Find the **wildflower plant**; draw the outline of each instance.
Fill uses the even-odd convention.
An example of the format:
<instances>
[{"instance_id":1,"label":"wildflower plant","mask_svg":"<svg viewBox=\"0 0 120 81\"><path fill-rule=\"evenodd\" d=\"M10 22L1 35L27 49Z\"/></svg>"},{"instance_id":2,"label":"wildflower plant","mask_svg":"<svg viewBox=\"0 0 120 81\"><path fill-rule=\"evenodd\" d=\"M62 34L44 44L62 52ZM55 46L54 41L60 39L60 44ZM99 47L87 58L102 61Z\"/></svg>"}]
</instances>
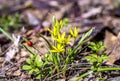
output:
<instances>
[{"instance_id":1,"label":"wildflower plant","mask_svg":"<svg viewBox=\"0 0 120 81\"><path fill-rule=\"evenodd\" d=\"M83 34L83 35L79 41L78 45L73 46L69 47L70 46L70 42L73 37L75 39L73 40L77 40L76 39L78 35L78 29L76 27L72 30L73 29L68 30L71 32L68 34L65 33L67 32L61 32L62 27L63 29L64 23L62 20L59 21L53 17L53 22L52 27L53 27L52 29L48 29L51 35L51 37L53 40L53 42L51 43L45 38L41 35L39 36L41 37L45 40L48 46L49 50L49 54L45 54L44 57L44 61L48 63L50 65L52 64L54 67L50 66L48 67L53 67L51 68L55 71L48 72L52 74L49 75L54 75L60 73L63 75L64 78L66 76L66 72L69 64L71 64L73 60L74 59L76 54L78 54L77 51L80 50L79 47L90 39L90 37L89 37L92 32L93 29L89 30L86 34ZM73 41L75 42L77 41L75 41Z\"/></svg>"},{"instance_id":2,"label":"wildflower plant","mask_svg":"<svg viewBox=\"0 0 120 81\"><path fill-rule=\"evenodd\" d=\"M91 42L89 48L92 48L90 49L94 52L88 56L85 56L85 59L89 61L92 66L91 67L92 72L93 71L97 71L97 70L101 65L103 62L104 61L109 59L109 57L104 53L100 53L101 50L102 52L105 48L106 47L102 44L104 43L100 41L100 42L97 43Z\"/></svg>"},{"instance_id":3,"label":"wildflower plant","mask_svg":"<svg viewBox=\"0 0 120 81\"><path fill-rule=\"evenodd\" d=\"M27 73L31 75L34 74L36 78L36 79L40 79L44 73L41 71L39 71L43 68L44 64L43 66L43 61L42 61L40 56L36 54L37 55L30 54L30 58L29 58L26 60L27 64L28 65L24 65L22 68L25 70L26 70L30 71Z\"/></svg>"},{"instance_id":4,"label":"wildflower plant","mask_svg":"<svg viewBox=\"0 0 120 81\"><path fill-rule=\"evenodd\" d=\"M46 41L48 47L49 53L43 55L43 59L41 61L42 63L40 67L36 67L37 65L37 63L34 63L36 62L31 59L27 60L26 59L27 63L27 65L24 65L23 68L24 70L28 70L30 73L31 74L35 75L36 78L37 76L37 79L41 78L45 78L46 75L48 78L51 77L60 73L64 78L66 76L66 72L68 68L68 65L71 64L74 59L76 54L78 54L77 51L80 50L79 47L90 39L89 35L91 34L93 29L92 29L85 34L83 34L83 35L79 41L78 45L73 46L69 47L70 45L71 38L75 38L73 39L76 40L76 39L78 35L78 30L75 26L74 30L70 30L70 33L68 34L65 33L67 32L61 32L61 28L62 30L63 26L65 26L63 21L62 20L58 21L57 19L53 18L52 29L48 29L51 35L51 37L53 41L52 43L48 41L45 37L40 34L38 35ZM38 74L35 74L35 71L34 71L31 73L31 70L34 69L36 68L30 68L28 67L32 67L30 66L38 68L40 70L36 70L39 71ZM25 46L26 50L27 48L28 50L32 55L33 53L34 58L36 58L36 54L30 50L31 49ZM33 64L28 63L29 61L30 60L32 60L33 63ZM58 79L60 76L58 75ZM36 75L38 75L39 73L39 76ZM75 42L77 41L73 41Z\"/></svg>"},{"instance_id":5,"label":"wildflower plant","mask_svg":"<svg viewBox=\"0 0 120 81\"><path fill-rule=\"evenodd\" d=\"M88 47L92 50L92 54L90 54L87 56L85 56L85 59L90 63L91 67L90 66L90 71L87 72L82 74L82 75L78 77L76 81L78 81L86 76L90 75L91 74L95 74L97 77L97 79L104 79L102 78L104 77L100 76L102 72L107 71L120 70L120 68L118 67L114 67L110 68L112 67L109 67L105 66L107 67L102 67L103 62L109 59L109 57L102 51L105 50L105 45L104 47L103 41L102 43L101 41L97 43L91 42L89 46Z\"/></svg>"}]
</instances>

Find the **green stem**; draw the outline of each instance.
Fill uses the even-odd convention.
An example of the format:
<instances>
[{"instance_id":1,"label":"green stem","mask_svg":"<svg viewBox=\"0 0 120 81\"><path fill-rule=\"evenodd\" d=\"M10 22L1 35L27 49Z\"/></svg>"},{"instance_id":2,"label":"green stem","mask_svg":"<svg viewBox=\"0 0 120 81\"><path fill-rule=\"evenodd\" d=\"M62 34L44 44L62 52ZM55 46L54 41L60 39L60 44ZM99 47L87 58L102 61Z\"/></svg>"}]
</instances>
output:
<instances>
[{"instance_id":1,"label":"green stem","mask_svg":"<svg viewBox=\"0 0 120 81\"><path fill-rule=\"evenodd\" d=\"M0 31L6 36L13 42L14 42L14 39L5 31L1 28L0 27Z\"/></svg>"},{"instance_id":2,"label":"green stem","mask_svg":"<svg viewBox=\"0 0 120 81\"><path fill-rule=\"evenodd\" d=\"M83 44L91 39L91 37L89 38L88 39L84 41L79 43L73 50L70 55L68 55L66 59L66 63L64 67L63 68L65 71L67 64L69 64L71 57L72 56L76 53L75 52L79 46Z\"/></svg>"},{"instance_id":3,"label":"green stem","mask_svg":"<svg viewBox=\"0 0 120 81\"><path fill-rule=\"evenodd\" d=\"M32 51L31 50L31 49L26 46L22 44L18 44L21 46L27 49L28 51L29 52L34 55L36 55L36 53Z\"/></svg>"},{"instance_id":4,"label":"green stem","mask_svg":"<svg viewBox=\"0 0 120 81\"><path fill-rule=\"evenodd\" d=\"M90 71L85 73L78 77L76 81L78 81L83 78L87 76L91 73L100 72L109 71L120 70L120 67L116 67L118 68L114 67L112 68L98 68L97 71Z\"/></svg>"},{"instance_id":5,"label":"green stem","mask_svg":"<svg viewBox=\"0 0 120 81\"><path fill-rule=\"evenodd\" d=\"M72 53L74 53L77 49L78 47L87 42L91 39L91 37L89 38L88 39L81 42L73 49Z\"/></svg>"},{"instance_id":6,"label":"green stem","mask_svg":"<svg viewBox=\"0 0 120 81\"><path fill-rule=\"evenodd\" d=\"M109 71L120 70L120 67L114 67L110 68L98 68L97 72Z\"/></svg>"},{"instance_id":7,"label":"green stem","mask_svg":"<svg viewBox=\"0 0 120 81\"><path fill-rule=\"evenodd\" d=\"M94 72L92 71L88 71L90 72L87 72L83 74L76 79L76 81L78 81L84 77L88 76L90 74Z\"/></svg>"},{"instance_id":8,"label":"green stem","mask_svg":"<svg viewBox=\"0 0 120 81\"><path fill-rule=\"evenodd\" d=\"M45 40L49 47L50 48L52 48L52 45L50 43L43 35L39 34L39 36Z\"/></svg>"},{"instance_id":9,"label":"green stem","mask_svg":"<svg viewBox=\"0 0 120 81\"><path fill-rule=\"evenodd\" d=\"M57 58L56 54L57 55L58 54L52 53L53 61L55 65L55 67L59 73L59 64Z\"/></svg>"},{"instance_id":10,"label":"green stem","mask_svg":"<svg viewBox=\"0 0 120 81\"><path fill-rule=\"evenodd\" d=\"M66 72L67 64L65 64L63 68L63 74L65 78Z\"/></svg>"},{"instance_id":11,"label":"green stem","mask_svg":"<svg viewBox=\"0 0 120 81\"><path fill-rule=\"evenodd\" d=\"M80 45L84 44L85 42L88 42L92 38L92 36L90 36L91 33L92 33L94 28L91 29L86 34L82 35L82 36L77 46L73 49L73 51L72 51L74 53ZM89 35L90 37L88 37ZM88 37L88 38L87 37ZM87 38L87 39L86 39Z\"/></svg>"},{"instance_id":12,"label":"green stem","mask_svg":"<svg viewBox=\"0 0 120 81\"><path fill-rule=\"evenodd\" d=\"M68 64L71 58L71 55L72 57L75 53L75 52L79 46L83 44L91 39L91 37L89 38L88 39L84 41L79 43L73 50L69 56L68 54L68 57L66 59L66 64Z\"/></svg>"}]
</instances>

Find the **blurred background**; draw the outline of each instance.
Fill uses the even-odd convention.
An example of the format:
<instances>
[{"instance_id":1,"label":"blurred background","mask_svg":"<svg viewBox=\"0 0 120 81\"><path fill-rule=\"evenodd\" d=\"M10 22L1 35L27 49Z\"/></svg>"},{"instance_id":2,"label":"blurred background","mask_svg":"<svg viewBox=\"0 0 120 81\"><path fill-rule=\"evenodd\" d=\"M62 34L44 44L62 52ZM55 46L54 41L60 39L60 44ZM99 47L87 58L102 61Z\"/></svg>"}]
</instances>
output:
<instances>
[{"instance_id":1,"label":"blurred background","mask_svg":"<svg viewBox=\"0 0 120 81\"><path fill-rule=\"evenodd\" d=\"M40 28L49 27L51 24L52 20L52 16L55 15L58 20L63 19L67 22L69 22L69 26L71 24L80 28L81 28L81 32L87 31L90 27L97 27L98 30L100 30L104 28L110 29L112 33L117 34L120 30L120 24L119 20L120 14L120 0L0 0L0 27L4 29L5 31L14 32L18 31L20 29L24 26L27 29L34 29L39 26L43 26Z\"/></svg>"}]
</instances>

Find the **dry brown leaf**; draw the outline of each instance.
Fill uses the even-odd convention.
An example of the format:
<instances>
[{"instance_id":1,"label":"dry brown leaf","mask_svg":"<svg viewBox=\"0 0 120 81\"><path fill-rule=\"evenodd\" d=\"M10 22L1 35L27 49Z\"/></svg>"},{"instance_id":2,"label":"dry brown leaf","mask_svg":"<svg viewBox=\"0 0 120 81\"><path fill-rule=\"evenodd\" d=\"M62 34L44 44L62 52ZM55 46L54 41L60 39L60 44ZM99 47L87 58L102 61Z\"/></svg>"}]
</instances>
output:
<instances>
[{"instance_id":1,"label":"dry brown leaf","mask_svg":"<svg viewBox=\"0 0 120 81\"><path fill-rule=\"evenodd\" d=\"M104 43L107 48L109 48L111 45L112 44L117 40L117 36L114 35L108 31L105 31L105 38Z\"/></svg>"},{"instance_id":2,"label":"dry brown leaf","mask_svg":"<svg viewBox=\"0 0 120 81\"><path fill-rule=\"evenodd\" d=\"M113 65L115 61L116 61L120 59L120 53L119 55L120 51L120 41L119 43L120 39L120 32L117 37L115 36L111 33L107 31L106 32L106 37L104 43L107 49L106 52L107 56L108 54L110 59L105 63L109 65Z\"/></svg>"},{"instance_id":3,"label":"dry brown leaf","mask_svg":"<svg viewBox=\"0 0 120 81\"><path fill-rule=\"evenodd\" d=\"M21 71L19 70L15 70L17 71L12 72L14 71L7 72L6 75L13 76L20 76L21 75Z\"/></svg>"}]
</instances>

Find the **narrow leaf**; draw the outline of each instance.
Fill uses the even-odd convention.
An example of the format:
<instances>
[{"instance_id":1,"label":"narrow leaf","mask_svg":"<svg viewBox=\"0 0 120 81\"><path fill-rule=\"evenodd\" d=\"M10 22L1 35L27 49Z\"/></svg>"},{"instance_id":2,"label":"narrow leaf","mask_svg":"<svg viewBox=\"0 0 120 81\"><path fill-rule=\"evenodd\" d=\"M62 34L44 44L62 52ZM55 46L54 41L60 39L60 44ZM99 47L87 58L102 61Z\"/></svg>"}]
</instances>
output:
<instances>
[{"instance_id":1,"label":"narrow leaf","mask_svg":"<svg viewBox=\"0 0 120 81\"><path fill-rule=\"evenodd\" d=\"M0 27L0 31L6 36L13 42L14 42L14 39L5 31L1 28Z\"/></svg>"},{"instance_id":2,"label":"narrow leaf","mask_svg":"<svg viewBox=\"0 0 120 81\"><path fill-rule=\"evenodd\" d=\"M25 65L21 68L24 70L28 70L32 69L32 67L28 65Z\"/></svg>"}]
</instances>

